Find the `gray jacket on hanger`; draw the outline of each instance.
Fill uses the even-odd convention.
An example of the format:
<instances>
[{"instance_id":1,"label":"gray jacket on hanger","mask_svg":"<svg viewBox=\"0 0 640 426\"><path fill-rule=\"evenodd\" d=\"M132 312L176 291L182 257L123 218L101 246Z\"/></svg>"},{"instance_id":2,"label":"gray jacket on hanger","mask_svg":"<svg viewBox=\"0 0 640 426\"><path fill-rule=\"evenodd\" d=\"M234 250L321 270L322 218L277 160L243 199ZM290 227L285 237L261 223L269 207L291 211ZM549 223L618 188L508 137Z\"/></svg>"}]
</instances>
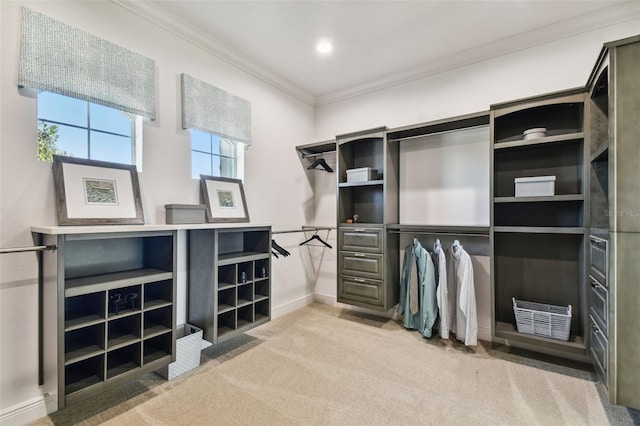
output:
<instances>
[{"instance_id":1,"label":"gray jacket on hanger","mask_svg":"<svg viewBox=\"0 0 640 426\"><path fill-rule=\"evenodd\" d=\"M405 251L403 266L400 283L400 297L397 312L403 316L404 326L409 329L416 329L424 336L428 338L432 337L432 328L436 320L438 312L436 296L436 290L435 269L430 255L422 246L418 240L414 239L413 243L408 246Z\"/></svg>"}]
</instances>

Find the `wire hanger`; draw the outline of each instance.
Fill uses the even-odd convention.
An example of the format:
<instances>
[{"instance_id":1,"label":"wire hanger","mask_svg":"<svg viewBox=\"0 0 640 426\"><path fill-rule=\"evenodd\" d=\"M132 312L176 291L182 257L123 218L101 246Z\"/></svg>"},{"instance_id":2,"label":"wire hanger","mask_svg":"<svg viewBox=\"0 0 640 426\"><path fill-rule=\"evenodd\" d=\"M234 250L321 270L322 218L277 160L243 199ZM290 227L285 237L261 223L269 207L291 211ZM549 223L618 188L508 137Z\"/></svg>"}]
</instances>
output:
<instances>
[{"instance_id":1,"label":"wire hanger","mask_svg":"<svg viewBox=\"0 0 640 426\"><path fill-rule=\"evenodd\" d=\"M299 244L302 245L309 243L310 241L317 240L324 245L329 248L332 249L332 246L323 240L322 239L316 232L314 235L305 241Z\"/></svg>"},{"instance_id":2,"label":"wire hanger","mask_svg":"<svg viewBox=\"0 0 640 426\"><path fill-rule=\"evenodd\" d=\"M312 170L321 170L316 168L318 167L316 166L322 166L323 169L328 172L332 174L333 170L328 164L324 158L317 158L311 165L307 167L307 169Z\"/></svg>"}]
</instances>

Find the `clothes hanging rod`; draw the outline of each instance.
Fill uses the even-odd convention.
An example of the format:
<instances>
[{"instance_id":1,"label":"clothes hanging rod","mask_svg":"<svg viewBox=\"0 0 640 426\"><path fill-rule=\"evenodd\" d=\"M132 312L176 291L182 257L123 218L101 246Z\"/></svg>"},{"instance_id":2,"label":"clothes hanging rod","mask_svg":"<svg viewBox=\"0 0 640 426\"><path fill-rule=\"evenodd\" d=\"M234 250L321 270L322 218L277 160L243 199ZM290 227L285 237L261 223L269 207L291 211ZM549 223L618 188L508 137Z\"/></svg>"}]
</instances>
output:
<instances>
[{"instance_id":1,"label":"clothes hanging rod","mask_svg":"<svg viewBox=\"0 0 640 426\"><path fill-rule=\"evenodd\" d=\"M489 124L483 124L479 125L465 127L452 129L426 133L418 135L396 138L389 138L388 140L391 142L399 142L416 139L428 137L433 135L437 135L475 129L489 127Z\"/></svg>"},{"instance_id":2,"label":"clothes hanging rod","mask_svg":"<svg viewBox=\"0 0 640 426\"><path fill-rule=\"evenodd\" d=\"M326 151L317 153L301 154L301 157L304 158L315 157L320 156L331 153L335 153L336 151L334 150L330 150L332 151Z\"/></svg>"},{"instance_id":3,"label":"clothes hanging rod","mask_svg":"<svg viewBox=\"0 0 640 426\"><path fill-rule=\"evenodd\" d=\"M489 237L489 234L477 233L473 234L469 233L444 232L430 231L412 231L408 230L404 231L400 230L389 230L388 232L396 234L407 234L422 235L445 236L454 236L461 237L459 236L474 237Z\"/></svg>"},{"instance_id":4,"label":"clothes hanging rod","mask_svg":"<svg viewBox=\"0 0 640 426\"><path fill-rule=\"evenodd\" d=\"M6 248L0 249L0 254L9 253L27 252L32 251L37 251L56 250L58 246L54 245L44 245L42 246L20 247L10 248Z\"/></svg>"},{"instance_id":5,"label":"clothes hanging rod","mask_svg":"<svg viewBox=\"0 0 640 426\"><path fill-rule=\"evenodd\" d=\"M273 231L272 234L280 234L291 233L306 232L313 231L326 230L330 230L337 229L334 227L326 227L306 226L302 226L302 229L290 230L277 231Z\"/></svg>"}]
</instances>

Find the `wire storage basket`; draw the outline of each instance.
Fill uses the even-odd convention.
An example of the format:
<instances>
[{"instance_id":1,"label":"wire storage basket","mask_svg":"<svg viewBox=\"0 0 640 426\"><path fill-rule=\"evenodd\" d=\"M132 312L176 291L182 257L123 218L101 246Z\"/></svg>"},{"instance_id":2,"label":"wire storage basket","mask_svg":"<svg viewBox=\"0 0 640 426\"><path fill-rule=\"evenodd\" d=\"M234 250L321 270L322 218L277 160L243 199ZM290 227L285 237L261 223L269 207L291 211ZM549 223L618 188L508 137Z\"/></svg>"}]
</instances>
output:
<instances>
[{"instance_id":1,"label":"wire storage basket","mask_svg":"<svg viewBox=\"0 0 640 426\"><path fill-rule=\"evenodd\" d=\"M513 306L516 322L518 332L552 338L566 341L569 339L572 311L571 304L565 307L517 300L513 297Z\"/></svg>"}]
</instances>

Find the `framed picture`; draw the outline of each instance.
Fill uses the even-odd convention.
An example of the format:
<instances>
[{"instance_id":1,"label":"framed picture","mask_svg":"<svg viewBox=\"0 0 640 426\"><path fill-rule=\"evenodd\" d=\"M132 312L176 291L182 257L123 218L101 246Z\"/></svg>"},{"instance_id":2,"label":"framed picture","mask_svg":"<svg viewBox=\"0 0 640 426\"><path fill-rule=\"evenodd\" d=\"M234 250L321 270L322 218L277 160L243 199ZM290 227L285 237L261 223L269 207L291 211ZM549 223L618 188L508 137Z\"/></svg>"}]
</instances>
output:
<instances>
[{"instance_id":1,"label":"framed picture","mask_svg":"<svg viewBox=\"0 0 640 426\"><path fill-rule=\"evenodd\" d=\"M249 218L242 180L201 175L201 192L202 200L206 207L207 219L208 222L249 222Z\"/></svg>"},{"instance_id":2,"label":"framed picture","mask_svg":"<svg viewBox=\"0 0 640 426\"><path fill-rule=\"evenodd\" d=\"M144 224L144 218L136 166L55 155L53 159L53 172L56 197L58 221L59 225L96 225L119 224Z\"/></svg>"}]
</instances>

